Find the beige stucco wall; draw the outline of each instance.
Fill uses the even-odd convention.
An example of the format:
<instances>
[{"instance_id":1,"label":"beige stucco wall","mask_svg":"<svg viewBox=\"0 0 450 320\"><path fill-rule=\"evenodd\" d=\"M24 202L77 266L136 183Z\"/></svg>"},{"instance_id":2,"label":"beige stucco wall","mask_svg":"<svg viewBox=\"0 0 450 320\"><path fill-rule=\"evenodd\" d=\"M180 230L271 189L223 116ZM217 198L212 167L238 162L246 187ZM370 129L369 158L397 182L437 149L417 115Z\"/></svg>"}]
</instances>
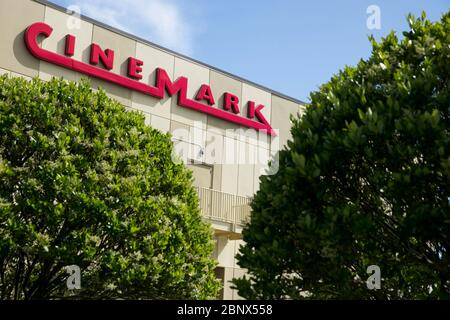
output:
<instances>
[{"instance_id":1,"label":"beige stucco wall","mask_svg":"<svg viewBox=\"0 0 450 320\"><path fill-rule=\"evenodd\" d=\"M239 250L240 246L245 243L241 240L230 240L225 236L216 236L215 239L216 244L215 251L215 258L217 259L219 266L224 267L224 275L223 298L228 300L229 299L235 300L236 299L241 299L237 291L232 289L230 281L234 278L240 278L244 276L246 272L246 270L239 267L235 258L235 257Z\"/></svg>"},{"instance_id":2,"label":"beige stucco wall","mask_svg":"<svg viewBox=\"0 0 450 320\"><path fill-rule=\"evenodd\" d=\"M25 47L23 36L25 28L35 22L45 21L54 28L53 34L42 42L42 47L63 55L65 36L70 33L76 36L76 42L74 58L89 64L89 51L91 43L96 42L103 49L112 48L115 52L115 56L113 72L126 76L127 57L134 57L144 62L141 82L155 86L155 69L162 66L173 81L182 76L188 77L188 98L194 98L202 84L210 84L216 103L215 108L221 108L223 104L223 92L229 92L239 97L241 116L247 115L247 102L251 100L264 105L263 114L279 135L275 138L202 113L177 106L176 96L159 99L97 79L90 79L94 88L103 87L109 95L124 104L128 109L142 112L146 117L146 123L164 132L169 132L173 134L176 149L183 150L185 158L194 159L209 166L193 171L197 184L201 186L210 185L205 179L207 170L211 170L212 188L223 192L250 197L259 189L259 176L264 173L269 158L283 146L290 137L290 123L289 116L303 110L303 106L297 102L260 88L250 83L189 59L125 36L88 21L81 20L78 29L68 21L73 18L64 12L30 0L0 0L0 44L0 74L8 73L29 78L38 76L46 81L54 76L77 81L86 76L34 58ZM235 255L242 242L224 237L218 237L218 257L219 265L225 268L226 281L245 272L236 265ZM237 294L227 285L224 292L226 298L237 298Z\"/></svg>"},{"instance_id":3,"label":"beige stucco wall","mask_svg":"<svg viewBox=\"0 0 450 320\"><path fill-rule=\"evenodd\" d=\"M39 61L32 57L25 48L23 35L26 27L32 22L44 20L45 7L32 1L20 0L2 0L0 3L0 21L1 25L0 40L1 47L0 54L0 68L27 76L32 77L37 76L39 72Z\"/></svg>"}]
</instances>

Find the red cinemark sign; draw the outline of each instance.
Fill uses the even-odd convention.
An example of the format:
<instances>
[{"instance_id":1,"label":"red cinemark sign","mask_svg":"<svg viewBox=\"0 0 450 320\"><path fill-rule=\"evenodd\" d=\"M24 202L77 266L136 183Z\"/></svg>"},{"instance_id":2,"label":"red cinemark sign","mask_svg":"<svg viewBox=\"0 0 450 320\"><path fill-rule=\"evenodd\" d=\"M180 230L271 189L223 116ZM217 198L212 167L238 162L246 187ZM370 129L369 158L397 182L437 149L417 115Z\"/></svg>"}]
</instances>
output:
<instances>
[{"instance_id":1,"label":"red cinemark sign","mask_svg":"<svg viewBox=\"0 0 450 320\"><path fill-rule=\"evenodd\" d=\"M110 49L103 50L98 44L91 43L90 64L78 61L70 58L74 53L76 38L72 35L68 34L65 39L65 55L58 54L41 48L38 44L37 38L41 35L47 38L51 35L53 28L47 24L38 21L27 28L25 34L25 44L32 55L39 59L91 76L143 93L160 99L164 98L166 92L171 96L178 94L178 106L189 108L219 118L267 133L273 136L277 135L261 112L264 106L253 101L247 101L248 112L246 116L240 115L239 100L237 96L227 92L224 95L222 109L213 107L215 100L211 88L208 84L204 84L200 87L194 100L187 98L188 78L180 77L173 83L163 68L156 68L156 87L138 81L143 78L141 74L144 62L133 57L128 57L128 68L127 77L108 71L112 69L114 64L114 51ZM96 67L100 62L106 69ZM207 104L201 103L202 100Z\"/></svg>"}]
</instances>

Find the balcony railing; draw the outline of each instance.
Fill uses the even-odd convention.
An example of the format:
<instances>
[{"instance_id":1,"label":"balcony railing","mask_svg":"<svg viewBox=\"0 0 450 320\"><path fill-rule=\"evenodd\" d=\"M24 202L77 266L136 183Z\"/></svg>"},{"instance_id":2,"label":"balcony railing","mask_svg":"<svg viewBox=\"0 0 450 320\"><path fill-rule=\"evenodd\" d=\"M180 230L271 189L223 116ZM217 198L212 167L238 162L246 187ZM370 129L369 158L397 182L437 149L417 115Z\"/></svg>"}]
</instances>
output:
<instances>
[{"instance_id":1,"label":"balcony railing","mask_svg":"<svg viewBox=\"0 0 450 320\"><path fill-rule=\"evenodd\" d=\"M247 197L235 195L203 187L196 187L199 197L200 208L204 217L213 220L221 221L235 224L244 225L248 220L250 216L250 206L249 206L251 199Z\"/></svg>"}]
</instances>

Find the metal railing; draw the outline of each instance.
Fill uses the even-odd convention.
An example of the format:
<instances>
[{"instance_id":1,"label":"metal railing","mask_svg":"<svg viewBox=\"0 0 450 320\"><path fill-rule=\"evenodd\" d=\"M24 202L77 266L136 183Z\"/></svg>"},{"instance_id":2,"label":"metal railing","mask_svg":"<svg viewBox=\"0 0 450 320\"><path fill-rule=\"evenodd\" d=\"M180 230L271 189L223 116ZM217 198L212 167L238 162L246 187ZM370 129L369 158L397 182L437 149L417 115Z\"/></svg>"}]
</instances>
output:
<instances>
[{"instance_id":1,"label":"metal railing","mask_svg":"<svg viewBox=\"0 0 450 320\"><path fill-rule=\"evenodd\" d=\"M249 206L251 199L244 196L240 196L202 187L196 187L196 190L199 196L199 205L203 216L209 219L227 222L235 224L244 225L248 220L250 216L250 206Z\"/></svg>"}]
</instances>

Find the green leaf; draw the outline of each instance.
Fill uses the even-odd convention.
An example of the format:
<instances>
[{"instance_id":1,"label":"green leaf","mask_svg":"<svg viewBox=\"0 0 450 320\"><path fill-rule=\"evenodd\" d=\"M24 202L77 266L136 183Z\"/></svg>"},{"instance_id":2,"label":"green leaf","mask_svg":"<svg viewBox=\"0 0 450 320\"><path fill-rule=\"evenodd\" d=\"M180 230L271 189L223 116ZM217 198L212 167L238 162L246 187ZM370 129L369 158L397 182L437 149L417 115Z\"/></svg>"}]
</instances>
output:
<instances>
[{"instance_id":1,"label":"green leaf","mask_svg":"<svg viewBox=\"0 0 450 320\"><path fill-rule=\"evenodd\" d=\"M68 295L64 266L76 265L81 268L81 289L70 293L72 299L208 299L216 297L219 287L214 271L216 264L212 257L213 247L210 225L203 221L189 170L182 164L174 164L171 157L173 145L169 136L145 125L143 116L135 112L129 112L118 102L109 98L103 90L93 91L89 82L83 80L78 84L57 79L45 82L35 78L31 81L0 75L0 245L1 275L0 295L5 299L66 299Z\"/></svg>"},{"instance_id":2,"label":"green leaf","mask_svg":"<svg viewBox=\"0 0 450 320\"><path fill-rule=\"evenodd\" d=\"M250 277L234 280L240 296L249 299L354 299L360 300L423 299L450 299L450 240L449 182L450 178L449 101L448 78L450 72L448 58L448 31L450 27L450 11L446 11L440 21L410 18L411 30L405 31L401 40L392 32L378 43L372 38L372 56L353 67L347 66L311 95L305 114L293 121L292 142L278 153L280 166L276 174L260 179L259 191L253 196L251 220L243 232L244 243L237 258L239 266L248 270ZM366 281L369 276L366 268L371 265L378 265L381 271L381 290L367 290Z\"/></svg>"}]
</instances>

